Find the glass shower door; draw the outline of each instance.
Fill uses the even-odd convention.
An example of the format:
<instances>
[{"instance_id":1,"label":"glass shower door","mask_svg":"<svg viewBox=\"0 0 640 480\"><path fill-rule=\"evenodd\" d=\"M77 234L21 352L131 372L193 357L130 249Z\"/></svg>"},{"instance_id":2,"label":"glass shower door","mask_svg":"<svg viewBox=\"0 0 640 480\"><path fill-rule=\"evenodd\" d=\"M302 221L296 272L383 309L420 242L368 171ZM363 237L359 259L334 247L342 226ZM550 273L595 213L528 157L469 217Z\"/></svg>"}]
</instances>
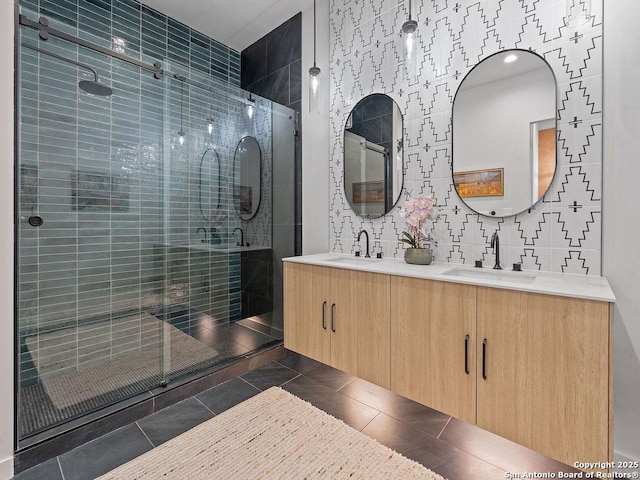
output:
<instances>
[{"instance_id":1,"label":"glass shower door","mask_svg":"<svg viewBox=\"0 0 640 480\"><path fill-rule=\"evenodd\" d=\"M271 102L216 79L205 53L205 69L190 68L163 60L164 73L159 80L153 67L143 68L52 35L44 42L31 28L21 26L19 56L19 149L17 159L17 295L18 449L22 449L48 437L171 388L229 361L278 343L282 337L281 323L273 311L274 259L284 257L292 221L277 213L292 210L293 202L280 197L278 210L273 195L274 158L284 171L293 172L292 149L282 147L293 143L292 111L281 112L277 119ZM246 137L253 137L261 152L252 185L241 185L237 173L237 149ZM118 43L121 53L140 59L140 53ZM255 206L255 215L242 217L242 203ZM80 31L82 38L104 46L105 40ZM274 218L278 218L278 241L274 242ZM67 28L51 20L52 28ZM38 16L23 9L32 19Z\"/></svg>"},{"instance_id":2,"label":"glass shower door","mask_svg":"<svg viewBox=\"0 0 640 480\"><path fill-rule=\"evenodd\" d=\"M21 43L43 51L20 47L20 145L18 161L17 237L18 345L19 349L18 434L19 441L100 408L147 391L162 382L164 324L159 317L164 309L163 281L164 253L161 249L164 234L162 190L163 170L165 85L137 67L78 46L54 39L41 43L35 31L21 31ZM88 65L99 73L101 84L113 87L113 96L84 92L77 82L94 80L91 72L77 64Z\"/></svg>"}]
</instances>

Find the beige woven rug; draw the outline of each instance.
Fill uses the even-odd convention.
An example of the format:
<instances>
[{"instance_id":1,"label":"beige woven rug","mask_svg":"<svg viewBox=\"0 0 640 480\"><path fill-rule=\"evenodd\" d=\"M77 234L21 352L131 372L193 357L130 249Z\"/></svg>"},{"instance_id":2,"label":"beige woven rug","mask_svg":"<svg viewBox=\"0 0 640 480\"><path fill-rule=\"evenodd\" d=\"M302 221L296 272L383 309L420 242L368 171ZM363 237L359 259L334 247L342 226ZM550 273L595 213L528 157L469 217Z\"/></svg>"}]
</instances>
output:
<instances>
[{"instance_id":1,"label":"beige woven rug","mask_svg":"<svg viewBox=\"0 0 640 480\"><path fill-rule=\"evenodd\" d=\"M273 387L102 476L98 480L191 480L318 479L407 480L412 479L443 480L443 478L419 464L382 445L319 409L279 388Z\"/></svg>"},{"instance_id":2,"label":"beige woven rug","mask_svg":"<svg viewBox=\"0 0 640 480\"><path fill-rule=\"evenodd\" d=\"M81 371L59 375L55 375L55 364L38 366L42 385L55 407L60 409L72 407L82 402L96 399L116 390L136 385L146 389L157 384L162 377L163 367L166 377L177 373L193 370L195 366L200 366L218 356L218 352L176 328L146 313L126 318L139 323L143 338L142 347ZM37 352L39 342L46 342L49 336L60 335L60 332L50 334L46 333L29 337L25 340L28 350ZM170 339L167 351L163 351L160 342L162 337L160 332L164 328L164 338ZM78 332L87 327L78 327Z\"/></svg>"}]
</instances>

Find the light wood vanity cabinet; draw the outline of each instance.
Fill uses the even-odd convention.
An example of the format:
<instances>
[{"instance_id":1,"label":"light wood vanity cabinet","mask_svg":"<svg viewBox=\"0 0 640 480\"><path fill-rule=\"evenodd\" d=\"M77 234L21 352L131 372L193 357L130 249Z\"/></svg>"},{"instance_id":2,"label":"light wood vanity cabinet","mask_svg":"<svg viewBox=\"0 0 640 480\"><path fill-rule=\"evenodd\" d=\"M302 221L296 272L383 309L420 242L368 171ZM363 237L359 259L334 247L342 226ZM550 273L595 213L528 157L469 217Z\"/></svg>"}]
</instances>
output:
<instances>
[{"instance_id":1,"label":"light wood vanity cabinet","mask_svg":"<svg viewBox=\"0 0 640 480\"><path fill-rule=\"evenodd\" d=\"M285 295L285 347L358 376L421 403L514 441L565 463L612 461L611 305L607 302L517 291L287 262L284 267Z\"/></svg>"},{"instance_id":2,"label":"light wood vanity cabinet","mask_svg":"<svg viewBox=\"0 0 640 480\"><path fill-rule=\"evenodd\" d=\"M325 364L331 364L331 338L329 334L329 320L327 309L331 307L329 303L331 292L331 268L300 264L284 263L284 346L290 350L298 352Z\"/></svg>"},{"instance_id":3,"label":"light wood vanity cabinet","mask_svg":"<svg viewBox=\"0 0 640 480\"><path fill-rule=\"evenodd\" d=\"M391 285L391 389L397 393L472 424L476 423L476 363L475 346L476 314L476 286L401 277L392 277Z\"/></svg>"},{"instance_id":4,"label":"light wood vanity cabinet","mask_svg":"<svg viewBox=\"0 0 640 480\"><path fill-rule=\"evenodd\" d=\"M477 354L478 362L477 379L477 426L492 432L571 465L575 462L604 462L611 459L610 444L610 370L609 363L610 336L609 303L603 302L481 287L477 287Z\"/></svg>"},{"instance_id":5,"label":"light wood vanity cabinet","mask_svg":"<svg viewBox=\"0 0 640 480\"><path fill-rule=\"evenodd\" d=\"M284 263L284 317L285 347L386 388L390 388L390 338L389 275L292 263Z\"/></svg>"}]
</instances>

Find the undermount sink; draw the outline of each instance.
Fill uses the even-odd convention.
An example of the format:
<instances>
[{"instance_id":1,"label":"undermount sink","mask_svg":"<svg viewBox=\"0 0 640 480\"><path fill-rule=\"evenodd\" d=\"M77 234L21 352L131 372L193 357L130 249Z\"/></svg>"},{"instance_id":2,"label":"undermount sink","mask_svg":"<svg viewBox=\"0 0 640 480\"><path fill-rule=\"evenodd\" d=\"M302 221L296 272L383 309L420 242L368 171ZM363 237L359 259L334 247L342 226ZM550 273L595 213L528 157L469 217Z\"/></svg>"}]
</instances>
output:
<instances>
[{"instance_id":1,"label":"undermount sink","mask_svg":"<svg viewBox=\"0 0 640 480\"><path fill-rule=\"evenodd\" d=\"M326 260L335 263L343 263L348 264L359 265L379 262L383 259L376 258L358 257L337 257L328 259Z\"/></svg>"},{"instance_id":2,"label":"undermount sink","mask_svg":"<svg viewBox=\"0 0 640 480\"><path fill-rule=\"evenodd\" d=\"M446 276L467 277L506 282L513 283L531 284L536 279L536 275L527 273L508 271L476 269L462 268L457 267L443 273Z\"/></svg>"}]
</instances>

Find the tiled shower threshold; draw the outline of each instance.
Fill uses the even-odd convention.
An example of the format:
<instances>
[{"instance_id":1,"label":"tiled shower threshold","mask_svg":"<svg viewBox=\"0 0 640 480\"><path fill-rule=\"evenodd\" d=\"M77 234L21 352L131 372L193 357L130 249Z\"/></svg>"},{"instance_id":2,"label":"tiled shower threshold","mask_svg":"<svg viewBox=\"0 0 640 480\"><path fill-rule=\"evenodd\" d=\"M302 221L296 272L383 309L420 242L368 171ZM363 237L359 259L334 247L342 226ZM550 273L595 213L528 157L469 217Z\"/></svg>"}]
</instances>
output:
<instances>
[{"instance_id":1,"label":"tiled shower threshold","mask_svg":"<svg viewBox=\"0 0 640 480\"><path fill-rule=\"evenodd\" d=\"M91 413L21 441L14 460L15 473L18 473L128 424L224 382L283 357L286 353L279 339L255 350L225 361L204 374L194 375L176 382L168 389L160 387Z\"/></svg>"}]
</instances>

